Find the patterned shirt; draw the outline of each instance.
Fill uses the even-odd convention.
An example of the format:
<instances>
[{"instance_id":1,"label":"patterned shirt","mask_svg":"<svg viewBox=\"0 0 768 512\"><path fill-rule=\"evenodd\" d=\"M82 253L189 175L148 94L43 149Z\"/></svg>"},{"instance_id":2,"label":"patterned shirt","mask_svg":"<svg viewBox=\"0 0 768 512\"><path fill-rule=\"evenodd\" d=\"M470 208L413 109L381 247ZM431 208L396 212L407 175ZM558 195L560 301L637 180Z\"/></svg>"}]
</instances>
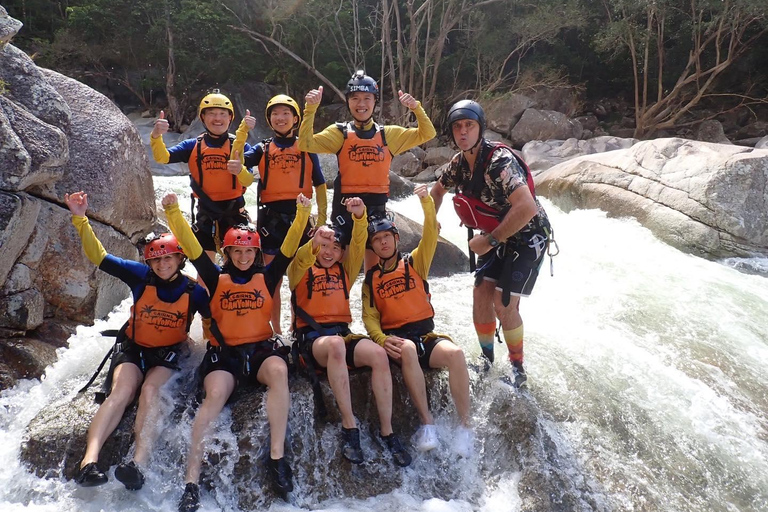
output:
<instances>
[{"instance_id":1,"label":"patterned shirt","mask_svg":"<svg viewBox=\"0 0 768 512\"><path fill-rule=\"evenodd\" d=\"M481 143L481 148L475 163L476 169L480 172L484 172L482 186L479 191L473 190L471 183L472 173L461 151L455 155L440 178L440 182L447 190L458 191L478 198L485 204L502 212L506 212L510 206L508 198L516 190L521 187L527 187L527 177L526 172L509 149L503 147L493 152L495 145L484 139ZM521 233L539 232L542 225L548 225L548 219L545 211L538 200L534 197L538 212L521 231ZM486 169L482 169L490 151L493 151Z\"/></svg>"}]
</instances>

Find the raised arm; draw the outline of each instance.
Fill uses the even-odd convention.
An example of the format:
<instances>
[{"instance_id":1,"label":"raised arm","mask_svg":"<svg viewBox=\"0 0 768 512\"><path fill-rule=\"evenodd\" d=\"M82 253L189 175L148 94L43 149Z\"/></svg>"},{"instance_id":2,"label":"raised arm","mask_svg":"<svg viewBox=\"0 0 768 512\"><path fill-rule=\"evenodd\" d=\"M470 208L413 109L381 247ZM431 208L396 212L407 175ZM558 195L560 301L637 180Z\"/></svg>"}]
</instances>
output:
<instances>
[{"instance_id":1,"label":"raised arm","mask_svg":"<svg viewBox=\"0 0 768 512\"><path fill-rule=\"evenodd\" d=\"M94 233L86 216L88 204L87 194L81 191L70 194L65 194L64 200L72 214L72 221L80 236L84 251L89 260L96 265L99 266L107 255L106 251Z\"/></svg>"}]
</instances>

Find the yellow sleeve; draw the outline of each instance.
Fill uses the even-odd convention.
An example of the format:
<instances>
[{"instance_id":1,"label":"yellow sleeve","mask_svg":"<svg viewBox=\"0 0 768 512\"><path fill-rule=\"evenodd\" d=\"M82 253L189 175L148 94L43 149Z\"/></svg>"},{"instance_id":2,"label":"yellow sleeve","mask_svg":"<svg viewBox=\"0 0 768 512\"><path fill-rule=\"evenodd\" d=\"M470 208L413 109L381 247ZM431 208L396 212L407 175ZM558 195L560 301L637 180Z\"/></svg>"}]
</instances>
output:
<instances>
[{"instance_id":1,"label":"yellow sleeve","mask_svg":"<svg viewBox=\"0 0 768 512\"><path fill-rule=\"evenodd\" d=\"M297 205L297 214L287 233L284 241L280 249L283 255L289 258L294 257L299 245L302 236L305 230L311 209L311 205L309 206Z\"/></svg>"},{"instance_id":2,"label":"yellow sleeve","mask_svg":"<svg viewBox=\"0 0 768 512\"><path fill-rule=\"evenodd\" d=\"M411 254L413 259L413 267L419 276L426 280L428 277L429 270L436 250L438 237L438 231L435 206L432 196L428 195L420 200L424 214L424 221L422 238L417 247Z\"/></svg>"},{"instance_id":3,"label":"yellow sleeve","mask_svg":"<svg viewBox=\"0 0 768 512\"><path fill-rule=\"evenodd\" d=\"M383 346L387 337L382 331L380 323L380 315L375 306L371 306L370 295L371 293L369 285L364 282L362 289L363 313L363 321L370 339L380 345Z\"/></svg>"},{"instance_id":4,"label":"yellow sleeve","mask_svg":"<svg viewBox=\"0 0 768 512\"><path fill-rule=\"evenodd\" d=\"M358 276L365 257L366 245L368 235L367 231L368 225L367 208L360 220L353 215L353 225L351 241L349 246L344 264L345 271L347 274L350 289Z\"/></svg>"},{"instance_id":5,"label":"yellow sleeve","mask_svg":"<svg viewBox=\"0 0 768 512\"><path fill-rule=\"evenodd\" d=\"M393 155L397 155L426 142L430 140L436 136L436 130L420 103L413 111L416 117L418 126L415 128L406 128L394 125L388 125L384 127L384 130L388 148Z\"/></svg>"},{"instance_id":6,"label":"yellow sleeve","mask_svg":"<svg viewBox=\"0 0 768 512\"><path fill-rule=\"evenodd\" d=\"M239 175L238 174L238 179L239 183L245 187L249 187L254 181L254 177L252 173L244 166L243 166Z\"/></svg>"},{"instance_id":7,"label":"yellow sleeve","mask_svg":"<svg viewBox=\"0 0 768 512\"><path fill-rule=\"evenodd\" d=\"M337 153L342 147L344 140L343 134L337 129L335 125L331 125L318 134L314 134L314 119L319 105L306 105L299 130L298 141L298 149L305 152L322 153Z\"/></svg>"},{"instance_id":8,"label":"yellow sleeve","mask_svg":"<svg viewBox=\"0 0 768 512\"><path fill-rule=\"evenodd\" d=\"M317 226L325 225L327 222L327 210L328 206L327 191L327 185L328 184L324 183L315 187L316 200L318 209Z\"/></svg>"},{"instance_id":9,"label":"yellow sleeve","mask_svg":"<svg viewBox=\"0 0 768 512\"><path fill-rule=\"evenodd\" d=\"M181 246L183 251L191 260L195 260L202 255L203 250L200 244L186 220L183 216L177 203L164 207L169 227Z\"/></svg>"},{"instance_id":10,"label":"yellow sleeve","mask_svg":"<svg viewBox=\"0 0 768 512\"><path fill-rule=\"evenodd\" d=\"M234 157L235 152L238 152L240 161L244 163L244 158L245 146L249 132L249 128L243 119L236 132L236 137L232 146L232 157ZM254 181L254 177L252 173L248 171L244 165L238 177L238 181L245 187L249 187Z\"/></svg>"},{"instance_id":11,"label":"yellow sleeve","mask_svg":"<svg viewBox=\"0 0 768 512\"><path fill-rule=\"evenodd\" d=\"M319 253L320 247L314 248L312 239L299 248L294 258L289 265L286 272L289 280L289 290L294 290L307 270L315 263L317 254Z\"/></svg>"},{"instance_id":12,"label":"yellow sleeve","mask_svg":"<svg viewBox=\"0 0 768 512\"><path fill-rule=\"evenodd\" d=\"M154 160L158 163L163 164L167 164L170 158L170 154L168 151L161 135L155 138L150 135L150 145L152 152Z\"/></svg>"},{"instance_id":13,"label":"yellow sleeve","mask_svg":"<svg viewBox=\"0 0 768 512\"><path fill-rule=\"evenodd\" d=\"M96 236L91 227L88 220L85 216L72 215L72 222L77 230L82 242L83 249L86 255L91 262L98 266L108 254Z\"/></svg>"}]
</instances>

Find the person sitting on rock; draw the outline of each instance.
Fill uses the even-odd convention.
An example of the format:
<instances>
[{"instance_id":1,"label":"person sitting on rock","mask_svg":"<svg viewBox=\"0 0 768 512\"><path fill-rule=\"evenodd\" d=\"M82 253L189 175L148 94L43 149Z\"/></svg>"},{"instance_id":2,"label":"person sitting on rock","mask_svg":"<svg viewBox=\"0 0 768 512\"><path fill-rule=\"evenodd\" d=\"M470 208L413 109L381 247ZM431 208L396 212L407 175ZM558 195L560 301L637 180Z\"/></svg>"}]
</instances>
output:
<instances>
[{"instance_id":1,"label":"person sitting on rock","mask_svg":"<svg viewBox=\"0 0 768 512\"><path fill-rule=\"evenodd\" d=\"M549 246L551 228L545 211L534 195L533 179L511 148L485 139L486 118L482 107L473 100L463 100L454 104L449 111L447 121L453 140L460 150L430 192L439 211L443 197L449 189L457 189L454 204L463 225L482 231L469 241L469 249L479 256L473 294L473 320L483 355L490 364L494 361L493 340L498 317L515 375L514 386L519 387L526 385L527 376L523 364L523 322L519 312L519 299L530 295L536 282L539 270Z\"/></svg>"},{"instance_id":2,"label":"person sitting on rock","mask_svg":"<svg viewBox=\"0 0 768 512\"><path fill-rule=\"evenodd\" d=\"M179 368L179 361L188 351L188 332L192 318L197 311L209 316L208 299L205 290L181 273L186 259L175 237L168 233L150 239L144 248L144 263L119 258L108 254L94 233L85 214L88 207L88 195L81 191L65 195L65 202L72 214L72 221L80 236L86 256L101 270L121 280L131 288L134 302L128 321L119 331L113 351L106 388L108 395L93 418L87 435L86 450L75 478L79 485L87 487L102 485L109 479L97 466L99 454L106 440L118 425L127 407L139 393L138 407L134 424L135 448L133 459L116 467L114 476L130 490L138 490L145 484L142 469L149 461L150 453L164 409L158 402L159 391Z\"/></svg>"},{"instance_id":3,"label":"person sitting on rock","mask_svg":"<svg viewBox=\"0 0 768 512\"><path fill-rule=\"evenodd\" d=\"M314 119L323 95L323 88L313 89L306 95L304 117L299 130L299 150L320 153L331 153L337 155L339 170L334 186L331 222L349 233L352 229L352 222L348 214L343 208L344 199L355 196L363 198L369 215L373 218L384 216L389 193L389 174L392 157L435 138L436 132L433 125L420 103L409 94L398 91L400 103L414 112L418 125L417 129L391 125L381 126L373 121L374 110L379 100L379 88L377 82L361 70L355 73L347 83L345 94L347 106L354 122L333 124L318 134L314 134ZM365 266L366 271L379 261L372 252L366 251Z\"/></svg>"},{"instance_id":4,"label":"person sitting on rock","mask_svg":"<svg viewBox=\"0 0 768 512\"><path fill-rule=\"evenodd\" d=\"M387 354L383 348L364 336L351 333L348 325L352 320L349 302L350 290L359 273L365 253L368 225L365 206L361 198L353 197L346 200L345 205L354 223L350 241L344 230L322 226L318 228L312 240L300 248L287 270L294 309L294 333L299 353L309 372L314 372L317 367L325 368L341 415L342 425L342 455L353 464L361 464L364 459L360 443L360 433L352 410L348 368L370 367L372 371L371 381L380 421L380 437L391 453L396 464L400 466L408 466L412 459L392 430L392 381Z\"/></svg>"},{"instance_id":5,"label":"person sitting on rock","mask_svg":"<svg viewBox=\"0 0 768 512\"><path fill-rule=\"evenodd\" d=\"M195 511L199 506L199 492L198 483L204 448L203 442L212 421L216 419L238 385L257 383L268 387L266 407L270 429L270 454L268 470L275 491L284 496L293 490L292 473L284 455L284 448L290 402L288 380L287 356L274 340L270 319L274 292L296 251L307 223L311 206L310 200L300 193L296 200L297 213L279 253L268 266L263 265L259 236L255 228L249 225L234 226L227 231L222 244L225 260L222 268L217 267L206 255L180 211L176 194L168 193L162 200L170 227L209 291L212 322L210 328L212 335L200 369L203 380L204 397L194 422L185 480L186 486L179 505L180 512Z\"/></svg>"},{"instance_id":6,"label":"person sitting on rock","mask_svg":"<svg viewBox=\"0 0 768 512\"><path fill-rule=\"evenodd\" d=\"M423 369L448 368L449 384L460 422L454 440L454 449L462 456L470 456L474 451L474 436L470 426L470 399L468 371L463 351L446 336L434 333L434 311L431 305L427 277L437 247L438 229L435 208L424 184L415 187L415 194L419 197L425 216L422 238L417 247L411 254L403 254L398 250L399 232L395 224L387 218L372 220L368 228L368 244L379 259L379 264L369 270L366 274L362 289L363 319L369 335L375 342L383 346L390 358L401 366L403 377L422 424L416 435L416 448L421 451L428 451L438 446L437 432L428 403Z\"/></svg>"},{"instance_id":7,"label":"person sitting on rock","mask_svg":"<svg viewBox=\"0 0 768 512\"><path fill-rule=\"evenodd\" d=\"M198 108L198 115L206 131L197 137L185 140L167 150L162 135L168 132L169 124L161 110L150 136L150 144L155 161L161 164L188 162L193 199L197 197L197 213L193 207L193 230L200 244L213 261L221 242L221 237L231 226L250 223L243 195L246 189L254 180L253 174L241 165L231 171L228 162L234 154L241 155L251 147L246 143L247 131L241 125L236 137L227 131L234 117L234 107L228 97L215 90L202 99Z\"/></svg>"},{"instance_id":8,"label":"person sitting on rock","mask_svg":"<svg viewBox=\"0 0 768 512\"><path fill-rule=\"evenodd\" d=\"M325 180L317 155L298 150L297 133L300 121L300 110L296 101L288 95L278 94L268 101L265 114L268 124L275 134L246 151L243 157L246 168L258 167L259 173L258 185L259 205L257 222L265 265L270 263L277 253L296 214L296 198L300 192L311 199L314 186L318 208L317 225L325 225L327 217L327 193ZM281 313L280 283L279 282L273 300L272 325L275 332L283 333L280 325ZM237 133L244 129L249 130L255 127L256 120L248 111ZM232 173L238 172L243 164L236 158L229 161L228 168ZM309 239L310 225L300 244L306 243Z\"/></svg>"}]
</instances>

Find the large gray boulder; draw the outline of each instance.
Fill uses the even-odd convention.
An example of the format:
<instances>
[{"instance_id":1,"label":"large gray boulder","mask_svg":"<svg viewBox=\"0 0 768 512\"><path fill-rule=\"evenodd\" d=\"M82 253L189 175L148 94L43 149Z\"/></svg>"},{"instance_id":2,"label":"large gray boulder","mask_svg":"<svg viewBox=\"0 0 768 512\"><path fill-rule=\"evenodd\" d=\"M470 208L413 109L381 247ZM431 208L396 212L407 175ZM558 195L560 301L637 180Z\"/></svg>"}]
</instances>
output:
<instances>
[{"instance_id":1,"label":"large gray boulder","mask_svg":"<svg viewBox=\"0 0 768 512\"><path fill-rule=\"evenodd\" d=\"M487 127L503 136L507 136L511 133L512 129L520 119L526 110L537 106L536 101L524 95L512 93L507 95L500 96L489 100L480 102L486 115Z\"/></svg>"},{"instance_id":2,"label":"large gray boulder","mask_svg":"<svg viewBox=\"0 0 768 512\"><path fill-rule=\"evenodd\" d=\"M534 175L553 166L582 155L600 153L628 148L637 143L637 139L625 139L609 136L604 136L583 140L571 138L564 141L560 140L534 141L529 142L522 147L522 157Z\"/></svg>"},{"instance_id":3,"label":"large gray boulder","mask_svg":"<svg viewBox=\"0 0 768 512\"><path fill-rule=\"evenodd\" d=\"M89 192L89 214L130 237L135 242L150 229L155 220L154 189L147 158L136 128L108 98L73 79L49 70L41 70L46 79L66 101L71 110L71 124L65 132L68 138L70 158L63 170L63 177L51 186L43 188L39 191L45 199L57 202L62 201L64 194L78 190Z\"/></svg>"},{"instance_id":4,"label":"large gray boulder","mask_svg":"<svg viewBox=\"0 0 768 512\"><path fill-rule=\"evenodd\" d=\"M38 68L28 56L10 44L3 42L0 46L0 80L5 88L0 98L0 290L0 389L13 385L14 379L39 377L55 355L55 348L66 344L74 323L90 323L94 318L104 316L128 294L127 287L98 270L83 254L81 243L63 201L65 193L84 189L89 195L89 214L93 228L109 253L134 260L139 256L134 244L155 222L154 190L145 152L135 128L107 98L75 80L51 71ZM0 35L8 35L17 24L8 21L4 9L0 14Z\"/></svg>"},{"instance_id":5,"label":"large gray boulder","mask_svg":"<svg viewBox=\"0 0 768 512\"><path fill-rule=\"evenodd\" d=\"M740 256L768 255L768 163L768 151L729 145L706 143L674 138L641 142L628 149L579 157L546 170L537 176L537 192L549 198L562 208L599 208L615 216L630 216L636 218L662 240L683 250L709 258Z\"/></svg>"},{"instance_id":6,"label":"large gray boulder","mask_svg":"<svg viewBox=\"0 0 768 512\"><path fill-rule=\"evenodd\" d=\"M351 403L360 429L365 464L354 467L342 459L339 440L340 418L326 379L321 377L321 387L328 414L326 419L317 418L310 384L302 377L290 379L291 403L286 454L293 470L295 489L290 498L294 507L311 509L319 503L348 498L363 500L408 486L409 494L420 500L460 500L479 510L484 496L501 481L519 480L520 510L527 512L547 510L604 510L596 500L592 483L579 474L576 478L560 468L576 466L572 452L551 436L551 430L541 422L542 411L530 394L517 392L506 384L470 370L473 401L484 405L483 418L475 427L477 456L462 460L452 449L454 416L447 375L439 371L427 372L426 379L430 408L437 421L442 445L428 454L419 454L408 441L418 426L418 418L398 368L393 366L392 426L414 458L412 465L403 471L395 466L378 436L379 422L370 383L370 372L358 372L350 376ZM265 466L269 440L263 390L247 387L237 391L227 410L214 425L202 466L201 489L214 495L221 489L229 503L232 495L240 510L268 510L282 501L272 492ZM19 454L22 463L40 477L72 479L84 450L88 424L96 410L90 392L46 407L29 424ZM182 493L183 463L186 459L190 425L195 408L193 402L194 389L190 377L183 377L169 402L171 415L163 424L152 460L152 470L164 475L162 479L148 478L143 492L166 492L170 481ZM105 471L128 457L133 440L132 427L136 410L132 405L105 444L98 465Z\"/></svg>"},{"instance_id":7,"label":"large gray boulder","mask_svg":"<svg viewBox=\"0 0 768 512\"><path fill-rule=\"evenodd\" d=\"M554 139L565 140L571 138L581 139L583 130L581 124L577 121L570 119L566 115L556 111L546 110L526 109L519 122L515 125L510 134L510 138L516 147L520 147L533 140L547 140Z\"/></svg>"},{"instance_id":8,"label":"large gray boulder","mask_svg":"<svg viewBox=\"0 0 768 512\"><path fill-rule=\"evenodd\" d=\"M22 23L8 15L6 9L0 5L0 47L11 40L22 27Z\"/></svg>"}]
</instances>

